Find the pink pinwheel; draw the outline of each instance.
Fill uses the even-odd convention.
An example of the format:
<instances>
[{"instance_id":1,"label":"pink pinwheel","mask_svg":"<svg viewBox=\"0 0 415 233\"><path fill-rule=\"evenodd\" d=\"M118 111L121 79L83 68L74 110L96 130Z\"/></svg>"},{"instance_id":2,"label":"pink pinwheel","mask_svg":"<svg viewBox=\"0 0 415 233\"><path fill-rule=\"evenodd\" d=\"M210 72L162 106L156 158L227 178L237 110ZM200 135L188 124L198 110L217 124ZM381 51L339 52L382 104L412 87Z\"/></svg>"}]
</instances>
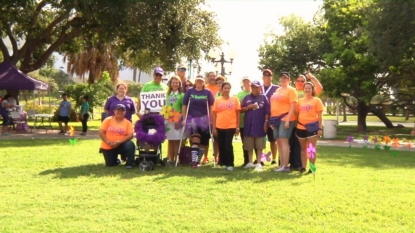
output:
<instances>
[{"instance_id":1,"label":"pink pinwheel","mask_svg":"<svg viewBox=\"0 0 415 233\"><path fill-rule=\"evenodd\" d=\"M270 154L271 156L271 152L269 152L266 154L262 153L260 157L261 162L266 162L264 161L270 162L271 161Z\"/></svg>"},{"instance_id":2,"label":"pink pinwheel","mask_svg":"<svg viewBox=\"0 0 415 233\"><path fill-rule=\"evenodd\" d=\"M316 152L316 148L314 147L312 143L309 143L309 147L307 148L307 152L309 156L307 156L311 159L314 159L315 157Z\"/></svg>"}]
</instances>

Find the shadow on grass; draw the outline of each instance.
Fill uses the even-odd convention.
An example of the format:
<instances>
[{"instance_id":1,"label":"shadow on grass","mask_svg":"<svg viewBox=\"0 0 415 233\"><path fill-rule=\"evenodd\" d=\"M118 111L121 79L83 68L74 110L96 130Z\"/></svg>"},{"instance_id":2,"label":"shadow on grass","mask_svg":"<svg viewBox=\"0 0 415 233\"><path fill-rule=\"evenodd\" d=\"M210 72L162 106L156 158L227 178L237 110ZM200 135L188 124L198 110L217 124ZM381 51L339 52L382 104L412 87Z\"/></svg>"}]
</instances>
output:
<instances>
[{"instance_id":1,"label":"shadow on grass","mask_svg":"<svg viewBox=\"0 0 415 233\"><path fill-rule=\"evenodd\" d=\"M69 145L68 139L70 138L56 139L41 139L43 140L37 139L31 139L31 137L29 137L25 140L17 140L11 139L13 140L2 141L2 147L36 147L53 146Z\"/></svg>"},{"instance_id":2,"label":"shadow on grass","mask_svg":"<svg viewBox=\"0 0 415 233\"><path fill-rule=\"evenodd\" d=\"M120 165L115 167L107 167L103 164L90 164L80 166L60 168L45 170L39 173L39 175L47 176L50 175L54 175L54 178L63 179L68 179L88 176L91 177L119 177L122 179L132 179L144 176L148 177L152 177L154 181L166 180L167 179L179 177L184 177L200 179L205 178L212 178L217 179L216 183L224 183L237 180L237 181L246 180L256 180L256 182L264 182L272 180L293 180L301 178L302 175L298 172L282 173L277 173L269 169L261 172L256 172L252 170L247 170L243 168L237 168L232 172L226 171L219 168L213 168L213 165L206 165L201 168L193 169L189 166L185 165L180 165L177 167L171 166L163 167L157 164L154 171L144 172L140 171L136 165L133 170L126 170L124 165ZM295 184L300 185L300 183L293 183Z\"/></svg>"},{"instance_id":3,"label":"shadow on grass","mask_svg":"<svg viewBox=\"0 0 415 233\"><path fill-rule=\"evenodd\" d=\"M389 151L381 150L376 150L372 148L365 149L361 148L353 148L327 147L318 147L319 153L318 157L322 163L327 164L330 166L336 166L340 167L349 166L365 168L385 169L402 168L406 168L411 169L415 168L415 153L406 151L399 151L395 157L393 154L393 150Z\"/></svg>"}]
</instances>

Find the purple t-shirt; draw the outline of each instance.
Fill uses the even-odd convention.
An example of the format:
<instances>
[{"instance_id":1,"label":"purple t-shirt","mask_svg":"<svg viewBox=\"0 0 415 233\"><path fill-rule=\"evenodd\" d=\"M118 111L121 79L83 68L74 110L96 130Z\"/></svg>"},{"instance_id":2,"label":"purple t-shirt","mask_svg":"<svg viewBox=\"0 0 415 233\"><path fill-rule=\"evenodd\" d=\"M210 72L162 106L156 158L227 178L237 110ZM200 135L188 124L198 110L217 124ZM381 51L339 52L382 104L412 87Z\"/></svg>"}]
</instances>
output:
<instances>
[{"instance_id":1,"label":"purple t-shirt","mask_svg":"<svg viewBox=\"0 0 415 233\"><path fill-rule=\"evenodd\" d=\"M255 110L249 110L245 112L244 121L245 119L244 126L244 136L253 137L263 137L266 135L264 131L265 117L266 114L270 114L270 107L269 102L267 98L264 94L260 94L256 97L249 93L243 100L241 104L241 108L246 107L251 104L258 103L259 108Z\"/></svg>"},{"instance_id":2,"label":"purple t-shirt","mask_svg":"<svg viewBox=\"0 0 415 233\"><path fill-rule=\"evenodd\" d=\"M112 95L114 96L109 97L106 102L104 108L104 109L109 111L108 115L110 116L114 116L114 112L117 104L123 104L127 107L126 108L125 118L131 122L132 122L132 114L136 112L137 112L136 107L136 105L133 99L127 96L124 97L124 99L120 100L115 96L117 95Z\"/></svg>"},{"instance_id":3,"label":"purple t-shirt","mask_svg":"<svg viewBox=\"0 0 415 233\"><path fill-rule=\"evenodd\" d=\"M194 88L190 88L192 89L188 89L184 96L183 101L183 105L188 105L186 106L190 109L188 111L188 115L194 117L200 117L208 115L207 111L207 107L206 103L207 101L210 107L214 104L214 98L210 91L206 89L200 90L202 91L198 91ZM189 104L189 99L191 99L190 103L190 107Z\"/></svg>"}]
</instances>

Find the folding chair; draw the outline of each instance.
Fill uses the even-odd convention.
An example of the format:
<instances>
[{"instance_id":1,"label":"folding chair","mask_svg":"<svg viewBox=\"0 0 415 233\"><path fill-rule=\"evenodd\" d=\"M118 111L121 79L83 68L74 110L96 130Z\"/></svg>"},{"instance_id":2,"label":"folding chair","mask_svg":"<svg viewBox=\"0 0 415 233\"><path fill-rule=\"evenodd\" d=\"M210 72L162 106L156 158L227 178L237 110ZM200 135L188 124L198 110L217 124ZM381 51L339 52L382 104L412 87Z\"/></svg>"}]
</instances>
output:
<instances>
[{"instance_id":1,"label":"folding chair","mask_svg":"<svg viewBox=\"0 0 415 233\"><path fill-rule=\"evenodd\" d=\"M27 121L22 119L20 115L20 113L16 112L10 112L10 114L12 121L12 125L16 125L16 127L12 127L17 131L22 130L20 129L26 130L25 128L27 124Z\"/></svg>"}]
</instances>

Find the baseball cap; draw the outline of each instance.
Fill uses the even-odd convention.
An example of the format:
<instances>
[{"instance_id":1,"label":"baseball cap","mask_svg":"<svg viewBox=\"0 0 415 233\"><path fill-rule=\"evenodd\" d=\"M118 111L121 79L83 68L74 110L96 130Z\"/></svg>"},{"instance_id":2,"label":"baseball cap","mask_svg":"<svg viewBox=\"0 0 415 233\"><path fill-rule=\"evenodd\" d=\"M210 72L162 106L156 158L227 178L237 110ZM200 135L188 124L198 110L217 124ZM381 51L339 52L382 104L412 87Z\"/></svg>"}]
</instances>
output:
<instances>
[{"instance_id":1,"label":"baseball cap","mask_svg":"<svg viewBox=\"0 0 415 233\"><path fill-rule=\"evenodd\" d=\"M290 79L290 75L289 72L281 72L280 74L280 78L281 76L285 76Z\"/></svg>"},{"instance_id":2,"label":"baseball cap","mask_svg":"<svg viewBox=\"0 0 415 233\"><path fill-rule=\"evenodd\" d=\"M176 68L178 69L183 68L187 69L187 67L183 64L178 64L180 65Z\"/></svg>"},{"instance_id":3,"label":"baseball cap","mask_svg":"<svg viewBox=\"0 0 415 233\"><path fill-rule=\"evenodd\" d=\"M116 107L116 109L124 109L125 111L125 105L123 104L117 104Z\"/></svg>"},{"instance_id":4,"label":"baseball cap","mask_svg":"<svg viewBox=\"0 0 415 233\"><path fill-rule=\"evenodd\" d=\"M196 76L195 80L200 80L205 81L204 77L202 77L204 76L200 74Z\"/></svg>"},{"instance_id":5,"label":"baseball cap","mask_svg":"<svg viewBox=\"0 0 415 233\"><path fill-rule=\"evenodd\" d=\"M264 74L266 72L270 73L272 77L273 74L271 70L269 69L265 69L265 71L264 69L262 73Z\"/></svg>"},{"instance_id":6,"label":"baseball cap","mask_svg":"<svg viewBox=\"0 0 415 233\"><path fill-rule=\"evenodd\" d=\"M253 81L251 84L251 86L261 87L261 83L258 81Z\"/></svg>"},{"instance_id":7,"label":"baseball cap","mask_svg":"<svg viewBox=\"0 0 415 233\"><path fill-rule=\"evenodd\" d=\"M244 76L241 81L248 80L250 81L250 78L248 76Z\"/></svg>"},{"instance_id":8,"label":"baseball cap","mask_svg":"<svg viewBox=\"0 0 415 233\"><path fill-rule=\"evenodd\" d=\"M164 70L160 67L156 67L154 70L154 74L160 74L164 75Z\"/></svg>"}]
</instances>

